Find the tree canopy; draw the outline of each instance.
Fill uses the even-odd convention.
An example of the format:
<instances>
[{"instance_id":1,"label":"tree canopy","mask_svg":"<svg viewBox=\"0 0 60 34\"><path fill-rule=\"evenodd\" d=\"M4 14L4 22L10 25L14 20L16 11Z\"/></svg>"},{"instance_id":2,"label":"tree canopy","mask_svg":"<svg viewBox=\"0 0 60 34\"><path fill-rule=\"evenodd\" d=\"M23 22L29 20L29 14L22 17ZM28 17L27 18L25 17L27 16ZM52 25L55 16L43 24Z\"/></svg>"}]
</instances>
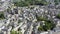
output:
<instances>
[{"instance_id":1,"label":"tree canopy","mask_svg":"<svg viewBox=\"0 0 60 34\"><path fill-rule=\"evenodd\" d=\"M57 15L55 16L60 19L60 14L59 14Z\"/></svg>"},{"instance_id":2,"label":"tree canopy","mask_svg":"<svg viewBox=\"0 0 60 34\"><path fill-rule=\"evenodd\" d=\"M3 12L0 12L0 20L3 19L5 19L4 14Z\"/></svg>"},{"instance_id":3,"label":"tree canopy","mask_svg":"<svg viewBox=\"0 0 60 34\"><path fill-rule=\"evenodd\" d=\"M53 30L53 29L56 25L52 22L49 20L44 22L45 25L41 26L38 27L39 32L40 31L44 31Z\"/></svg>"},{"instance_id":4,"label":"tree canopy","mask_svg":"<svg viewBox=\"0 0 60 34\"><path fill-rule=\"evenodd\" d=\"M20 31L13 31L15 30L11 31L11 34L22 34L22 32Z\"/></svg>"},{"instance_id":5,"label":"tree canopy","mask_svg":"<svg viewBox=\"0 0 60 34\"><path fill-rule=\"evenodd\" d=\"M22 1L22 0L18 2L14 2L15 5L18 6L24 6L35 5L47 5L49 3L47 1L43 0L28 0Z\"/></svg>"},{"instance_id":6,"label":"tree canopy","mask_svg":"<svg viewBox=\"0 0 60 34\"><path fill-rule=\"evenodd\" d=\"M60 0L54 0L56 6L57 5L60 3L58 3Z\"/></svg>"}]
</instances>

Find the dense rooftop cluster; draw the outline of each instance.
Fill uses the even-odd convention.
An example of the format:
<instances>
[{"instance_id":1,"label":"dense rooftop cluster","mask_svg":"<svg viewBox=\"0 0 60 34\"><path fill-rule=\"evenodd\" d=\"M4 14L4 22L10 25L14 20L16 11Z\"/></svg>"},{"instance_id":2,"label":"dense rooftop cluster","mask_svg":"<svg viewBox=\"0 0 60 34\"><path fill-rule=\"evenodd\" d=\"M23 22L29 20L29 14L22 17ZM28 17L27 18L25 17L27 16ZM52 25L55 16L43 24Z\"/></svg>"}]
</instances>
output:
<instances>
[{"instance_id":1,"label":"dense rooftop cluster","mask_svg":"<svg viewBox=\"0 0 60 34\"><path fill-rule=\"evenodd\" d=\"M19 34L18 32L21 32L21 34L32 34L35 33L35 34L39 34L43 32L46 31L46 32L50 33L49 31L51 31L52 32L52 34L55 33L56 31L58 32L59 30L56 29L59 29L58 27L59 27L60 19L59 18L60 18L60 16L59 16L60 14L59 13L60 13L60 10L59 9L55 9L55 8L47 8L46 6L30 6L30 7L12 7L12 8L7 9L6 11L4 11L4 17L5 17L4 23L6 24L2 25L4 28L3 29L1 29L1 32L4 32L4 30L7 30L6 33L9 33L10 32L10 34ZM5 28L7 28L5 29ZM8 31L8 32L7 31ZM17 32L16 32L17 31ZM53 32L52 31L53 31Z\"/></svg>"},{"instance_id":2,"label":"dense rooftop cluster","mask_svg":"<svg viewBox=\"0 0 60 34\"><path fill-rule=\"evenodd\" d=\"M60 3L58 6L59 0L58 1L56 0L47 0L49 1L45 0L20 0L17 2L11 2L14 0L1 0L0 3L1 4L0 9L0 34L60 34ZM16 1L17 1L18 0L16 0Z\"/></svg>"}]
</instances>

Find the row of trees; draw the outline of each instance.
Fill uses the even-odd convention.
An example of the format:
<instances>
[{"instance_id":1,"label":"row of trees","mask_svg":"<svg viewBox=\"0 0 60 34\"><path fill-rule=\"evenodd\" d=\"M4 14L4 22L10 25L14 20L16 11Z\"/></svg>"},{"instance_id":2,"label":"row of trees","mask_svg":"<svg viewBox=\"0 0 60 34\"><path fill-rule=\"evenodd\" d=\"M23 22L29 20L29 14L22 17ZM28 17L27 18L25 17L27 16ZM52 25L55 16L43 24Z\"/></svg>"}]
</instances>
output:
<instances>
[{"instance_id":1,"label":"row of trees","mask_svg":"<svg viewBox=\"0 0 60 34\"><path fill-rule=\"evenodd\" d=\"M22 1L22 0L18 2L14 2L15 5L18 6L24 6L35 5L47 5L49 3L47 1L43 0L28 0Z\"/></svg>"},{"instance_id":2,"label":"row of trees","mask_svg":"<svg viewBox=\"0 0 60 34\"><path fill-rule=\"evenodd\" d=\"M20 0L18 2L18 0L15 2L14 3L15 6L19 6L23 7L24 6L35 5L46 5L50 3L50 2L45 1L47 0L22 0L24 1ZM60 0L54 0L55 5L58 5L60 1Z\"/></svg>"}]
</instances>

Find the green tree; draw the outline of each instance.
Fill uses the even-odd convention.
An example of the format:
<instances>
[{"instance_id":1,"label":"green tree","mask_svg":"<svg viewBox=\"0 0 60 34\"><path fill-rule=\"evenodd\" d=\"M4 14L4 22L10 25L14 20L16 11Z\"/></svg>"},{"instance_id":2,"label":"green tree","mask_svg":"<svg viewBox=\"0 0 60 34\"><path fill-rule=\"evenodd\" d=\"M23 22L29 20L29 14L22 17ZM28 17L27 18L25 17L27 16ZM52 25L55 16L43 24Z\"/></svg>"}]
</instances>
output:
<instances>
[{"instance_id":1,"label":"green tree","mask_svg":"<svg viewBox=\"0 0 60 34\"><path fill-rule=\"evenodd\" d=\"M57 15L55 16L60 19L60 14L59 14Z\"/></svg>"},{"instance_id":2,"label":"green tree","mask_svg":"<svg viewBox=\"0 0 60 34\"><path fill-rule=\"evenodd\" d=\"M11 34L16 34L16 32L15 31L11 31Z\"/></svg>"},{"instance_id":3,"label":"green tree","mask_svg":"<svg viewBox=\"0 0 60 34\"><path fill-rule=\"evenodd\" d=\"M54 0L55 4L56 5L60 4L58 3L59 1L58 0Z\"/></svg>"},{"instance_id":4,"label":"green tree","mask_svg":"<svg viewBox=\"0 0 60 34\"><path fill-rule=\"evenodd\" d=\"M36 19L37 17L37 21L46 21L47 19L47 18L39 16L39 18L37 15Z\"/></svg>"},{"instance_id":5,"label":"green tree","mask_svg":"<svg viewBox=\"0 0 60 34\"><path fill-rule=\"evenodd\" d=\"M47 3L47 1L43 0L28 0L22 1L22 0L18 2L14 2L14 4L17 6L21 6L21 7L25 6L34 5L46 5Z\"/></svg>"},{"instance_id":6,"label":"green tree","mask_svg":"<svg viewBox=\"0 0 60 34\"><path fill-rule=\"evenodd\" d=\"M54 30L52 29L56 26L52 21L48 20L47 22L46 20L44 24L46 25L40 26L38 28L39 31L43 31Z\"/></svg>"},{"instance_id":7,"label":"green tree","mask_svg":"<svg viewBox=\"0 0 60 34\"><path fill-rule=\"evenodd\" d=\"M38 29L40 31L44 31L43 27L41 26L39 26Z\"/></svg>"},{"instance_id":8,"label":"green tree","mask_svg":"<svg viewBox=\"0 0 60 34\"><path fill-rule=\"evenodd\" d=\"M18 19L18 23L21 23L23 21L19 20Z\"/></svg>"},{"instance_id":9,"label":"green tree","mask_svg":"<svg viewBox=\"0 0 60 34\"><path fill-rule=\"evenodd\" d=\"M4 14L3 12L0 12L0 20L3 19L5 19Z\"/></svg>"},{"instance_id":10,"label":"green tree","mask_svg":"<svg viewBox=\"0 0 60 34\"><path fill-rule=\"evenodd\" d=\"M45 25L44 25L46 28L46 30L50 30L54 28L55 26L55 24L51 21L47 20L49 21L45 21Z\"/></svg>"},{"instance_id":11,"label":"green tree","mask_svg":"<svg viewBox=\"0 0 60 34\"><path fill-rule=\"evenodd\" d=\"M22 32L20 31L13 31L15 30L11 31L11 34L22 34Z\"/></svg>"}]
</instances>

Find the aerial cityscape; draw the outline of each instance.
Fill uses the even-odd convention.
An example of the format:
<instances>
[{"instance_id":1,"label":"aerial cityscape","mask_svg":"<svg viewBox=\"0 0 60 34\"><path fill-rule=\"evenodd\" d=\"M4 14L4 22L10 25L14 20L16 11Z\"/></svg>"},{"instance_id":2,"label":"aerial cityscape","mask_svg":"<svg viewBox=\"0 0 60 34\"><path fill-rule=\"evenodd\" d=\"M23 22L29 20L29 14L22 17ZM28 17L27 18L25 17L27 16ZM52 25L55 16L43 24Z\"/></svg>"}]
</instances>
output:
<instances>
[{"instance_id":1,"label":"aerial cityscape","mask_svg":"<svg viewBox=\"0 0 60 34\"><path fill-rule=\"evenodd\" d=\"M0 34L60 34L60 0L0 0Z\"/></svg>"}]
</instances>

